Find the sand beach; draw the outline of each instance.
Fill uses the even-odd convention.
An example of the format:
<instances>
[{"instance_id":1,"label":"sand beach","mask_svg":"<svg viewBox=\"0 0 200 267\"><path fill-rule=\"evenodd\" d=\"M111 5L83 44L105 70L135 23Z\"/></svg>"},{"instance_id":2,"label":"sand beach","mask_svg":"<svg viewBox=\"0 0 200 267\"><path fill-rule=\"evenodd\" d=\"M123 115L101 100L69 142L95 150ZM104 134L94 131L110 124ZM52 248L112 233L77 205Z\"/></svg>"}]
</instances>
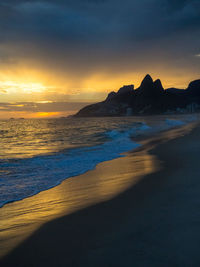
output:
<instances>
[{"instance_id":1,"label":"sand beach","mask_svg":"<svg viewBox=\"0 0 200 267\"><path fill-rule=\"evenodd\" d=\"M100 266L200 266L199 248L200 238L200 215L199 211L200 199L199 193L200 189L199 153L200 149L200 127L197 122L186 126L161 133L143 140L137 140L144 145L134 151L127 153L125 157L106 162L100 163L95 169L77 177L65 180L61 185L23 200L5 205L0 211L0 219L1 231L0 238L1 266Z\"/></svg>"}]
</instances>

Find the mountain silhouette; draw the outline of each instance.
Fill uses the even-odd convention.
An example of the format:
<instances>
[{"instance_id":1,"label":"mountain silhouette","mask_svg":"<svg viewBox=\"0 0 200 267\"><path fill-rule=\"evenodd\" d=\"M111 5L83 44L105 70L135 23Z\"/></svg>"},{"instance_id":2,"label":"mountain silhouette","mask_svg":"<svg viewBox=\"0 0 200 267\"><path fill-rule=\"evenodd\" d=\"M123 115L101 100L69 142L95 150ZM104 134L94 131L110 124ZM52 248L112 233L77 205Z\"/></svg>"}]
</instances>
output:
<instances>
[{"instance_id":1,"label":"mountain silhouette","mask_svg":"<svg viewBox=\"0 0 200 267\"><path fill-rule=\"evenodd\" d=\"M195 112L200 109L200 80L193 81L189 84L187 89L183 89L171 88L164 90L160 79L153 81L152 77L148 73L142 81L140 86L136 89L134 89L134 85L126 85L120 88L117 93L113 92L109 93L107 97L104 101L84 107L78 113L73 116L78 117L88 117L111 116L118 116L141 115L161 114L178 113L184 113Z\"/></svg>"}]
</instances>

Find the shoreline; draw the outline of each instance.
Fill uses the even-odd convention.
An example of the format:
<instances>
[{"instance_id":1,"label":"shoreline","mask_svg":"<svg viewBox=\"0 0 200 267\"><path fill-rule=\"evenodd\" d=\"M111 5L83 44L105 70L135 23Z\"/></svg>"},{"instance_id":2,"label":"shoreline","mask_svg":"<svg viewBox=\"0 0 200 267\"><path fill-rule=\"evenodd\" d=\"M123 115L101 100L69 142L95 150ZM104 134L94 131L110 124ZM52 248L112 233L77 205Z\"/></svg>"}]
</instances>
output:
<instances>
[{"instance_id":1,"label":"shoreline","mask_svg":"<svg viewBox=\"0 0 200 267\"><path fill-rule=\"evenodd\" d=\"M102 199L99 203L99 199L94 201L96 192L93 192L92 203L90 203L91 199L88 199L87 205L80 206L78 210L72 208L72 214L70 212L66 215L66 210L60 211L60 215L66 216L59 218L52 221L43 226L38 230L29 238L17 248L6 258L8 261L6 266L13 266L8 263L17 259L22 265L19 266L28 266L26 261L31 261L33 265L31 266L43 266L40 260L48 260L47 266L56 266L54 261L48 259L47 252L50 251L52 252L53 247L49 244L45 242L51 241L52 237L48 236L48 231L50 236L53 228L54 243L58 241L54 234L61 234L61 228L65 237L69 236L73 239L74 237L76 241L72 242L73 246L71 248L70 244L65 244L66 240L63 238L61 238L62 242L60 241L58 242L59 248L55 248L56 251L54 251L55 257L59 253L59 249L62 251L62 247L66 247L67 246L72 256L71 259L66 259L72 262L68 262L62 257L58 259L62 267L65 264L74 264L76 261L75 252L77 252L77 248L79 248L78 252L82 254L81 248L78 239L79 237L83 237L87 239L86 231L94 231L94 237L92 240L94 242L98 241L100 243L94 251L99 251L99 246L104 248L106 244L102 245L100 244L106 241L102 239L100 233L103 232L105 236L109 234L109 240L117 239L115 238L116 232L120 240L119 233L123 235L124 234L123 225L128 223L127 218L124 222L119 214L108 213L107 209L116 205L115 203L117 202L121 213L125 213L126 217L130 219L130 213L131 209L130 205L131 204L127 205L127 199L134 200L137 202L132 207L135 214L140 213L140 208L146 208L143 206L147 203L144 203L152 193L152 191L157 193L158 185L155 186L155 177L150 176L158 176L163 170L163 165L161 169L156 158L154 158L158 153L160 161L160 155L163 156L158 147L166 146L166 144L161 144L161 141L176 142L181 138L187 138L188 135L174 139L175 135L177 137L191 130L191 126L188 126L188 129L183 130L182 128L171 130L167 133L162 133L166 136L158 136L157 139L155 137L148 141L143 141L143 146L134 152L134 156L130 154L123 158L119 158L111 161L111 162L100 163L95 170L91 171L86 175L85 174L78 177L88 176L89 180L93 182L94 179L90 180L93 174L99 172L102 176L102 170L107 168L107 176L112 174L113 170L108 171L109 165L113 167L113 162L115 162L115 168L117 168L116 173L120 171L118 164L120 162L122 168L122 163L128 162L130 169L125 175L134 176L131 173L132 169L133 159L135 159L134 163L138 162L137 161L137 156L144 158L144 154L147 153L146 156L149 157L146 161L151 166L146 166L146 172L136 174L133 180L126 179L123 181L120 180L120 190L119 187L117 192L116 189L112 196L110 194L110 188L106 199L104 191L101 195ZM98 222L94 215L100 220L100 215L105 216L113 216L115 217L110 219L109 225L117 229L118 230L109 228L108 232L107 226L103 220ZM39 240L48 247L44 249L41 244L35 253L33 260L30 254L30 248L36 246L36 244L40 244ZM79 234L75 234L75 226L80 226L80 222L77 221L77 217L82 221L84 226L86 226L86 229L78 230ZM94 229L93 223L91 226L92 221L97 224L103 224L98 226L101 228L98 234L97 230L99 229ZM65 229L64 222L73 230L72 233ZM146 189L148 183L150 178L151 193L147 187ZM113 219L117 219L117 225L113 224ZM112 188L115 184L116 180L113 180L111 186ZM55 214L50 215L51 219L56 218ZM125 168L120 174L120 175L124 176ZM134 196L129 195L131 191L134 191ZM143 195L146 191L144 198L141 198L141 191ZM104 265L96 265L97 261L94 266L108 266L101 263ZM20 257L21 253L25 253L24 257ZM89 217L85 219L82 214L86 214L86 218L87 216ZM71 186L73 186L73 179L71 179ZM50 189L45 193L49 194ZM151 148L156 146L155 150ZM150 154L146 152L151 150ZM86 193L83 198L87 197ZM107 259L108 255L103 258ZM92 258L92 262L96 259ZM90 259L88 264L90 264L91 259ZM57 187L62 187L62 184L59 186ZM89 228L88 223L92 229ZM172 137L173 140L169 141ZM152 166L154 162L155 166ZM105 186L105 180L103 185ZM135 222L135 225L139 226ZM70 266L75 266L73 265L67 265ZM106 189L104 187L101 189ZM125 209L123 212L123 207ZM94 240L96 236L96 241ZM86 243L90 242L88 240ZM27 201L23 201L27 203ZM96 256L93 258L97 258ZM129 229L129 227L126 228Z\"/></svg>"},{"instance_id":2,"label":"shoreline","mask_svg":"<svg viewBox=\"0 0 200 267\"><path fill-rule=\"evenodd\" d=\"M8 204L24 200L24 199L32 197L40 193L40 192L47 191L55 187L60 185L64 181L67 179L70 179L84 174L95 169L97 165L107 161L110 161L119 158L123 156L131 151L131 149L129 146L128 151L126 147L125 151L117 152L113 156L106 158L102 159L94 164L97 164L83 171L80 170L76 173L70 175L72 176L67 176L56 181L56 183L48 185L45 187L30 193L26 195L15 198L9 199L1 202L0 207L1 208ZM158 135L161 134L161 135L165 132L167 132L177 128L181 128L185 125L189 125L194 123L194 121L198 119L196 118L195 120L191 119L191 121L183 122L183 125L174 125L170 127L172 128L166 129L162 129L158 130L155 132L145 132L145 130L141 130L144 132L129 137L135 145L133 149L134 152L137 148L137 146L141 146L142 145L144 141L148 141L153 135L153 138ZM100 144L100 146L104 146L103 145L113 141L114 140L111 140L104 143ZM36 157L45 156L45 154L37 155L36 156ZM156 115L152 117L155 118L156 116L160 117L160 115ZM28 159L32 159L30 158L24 158L25 160ZM194 117L198 114L193 114ZM144 125L146 125L145 122ZM90 146L87 147L90 148ZM139 122L142 123L144 122ZM106 152L105 155L107 154ZM63 176L64 177L64 173Z\"/></svg>"},{"instance_id":3,"label":"shoreline","mask_svg":"<svg viewBox=\"0 0 200 267\"><path fill-rule=\"evenodd\" d=\"M139 180L143 176L156 168L156 166L151 166L154 160L152 156L148 155L147 151L142 151L142 155L139 155L133 158L131 155L131 151L123 153L123 157L117 158L97 164L95 168L84 173L84 174L68 178L64 180L58 185L49 189L40 192L24 199L8 203L0 208L0 258L8 253L26 239L43 224L54 219L64 216L93 205L111 199L131 186ZM141 161L140 158L149 166L147 169ZM17 225L16 230L9 231L13 228L13 225ZM134 170L134 175L132 175L132 170ZM120 178L121 175L125 177Z\"/></svg>"}]
</instances>

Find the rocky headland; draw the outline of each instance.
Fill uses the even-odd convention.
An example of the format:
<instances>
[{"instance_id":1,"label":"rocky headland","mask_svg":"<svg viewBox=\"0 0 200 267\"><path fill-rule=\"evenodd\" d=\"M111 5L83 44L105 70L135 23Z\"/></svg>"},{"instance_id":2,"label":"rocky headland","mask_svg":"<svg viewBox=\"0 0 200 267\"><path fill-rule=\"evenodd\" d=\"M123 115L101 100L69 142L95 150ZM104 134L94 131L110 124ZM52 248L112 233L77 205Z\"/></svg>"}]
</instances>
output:
<instances>
[{"instance_id":1,"label":"rocky headland","mask_svg":"<svg viewBox=\"0 0 200 267\"><path fill-rule=\"evenodd\" d=\"M120 116L143 115L163 114L178 113L187 113L198 112L200 109L200 80L193 81L188 85L187 89L183 89L171 88L164 90L160 79L153 81L152 77L149 74L145 76L138 89L134 89L134 85L126 85L119 89L118 92L113 92L109 93L107 97L104 101L94 104L89 105L83 108L74 115L76 117L89 117L112 116Z\"/></svg>"}]
</instances>

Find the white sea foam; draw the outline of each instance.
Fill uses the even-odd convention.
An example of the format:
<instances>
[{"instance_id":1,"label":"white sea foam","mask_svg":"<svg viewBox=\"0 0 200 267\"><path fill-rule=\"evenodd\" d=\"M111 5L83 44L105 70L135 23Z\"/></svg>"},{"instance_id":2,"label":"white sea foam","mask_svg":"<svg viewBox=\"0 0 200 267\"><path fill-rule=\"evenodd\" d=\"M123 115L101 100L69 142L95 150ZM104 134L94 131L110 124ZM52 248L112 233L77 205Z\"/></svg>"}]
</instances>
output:
<instances>
[{"instance_id":1,"label":"white sea foam","mask_svg":"<svg viewBox=\"0 0 200 267\"><path fill-rule=\"evenodd\" d=\"M47 156L42 156L21 160L11 163L5 163L4 167L8 164L10 169L14 170L14 174L10 174L9 183L1 183L1 189L0 204L1 206L8 202L19 200L55 186L62 182L64 179L82 174L90 170L94 169L97 164L101 162L111 160L115 158L123 156L121 153L131 150L139 146L137 143L132 141L130 137L134 131L144 128L144 123L140 126L124 131L112 130L105 133L109 140L102 144L96 146L72 149L65 152Z\"/></svg>"},{"instance_id":2,"label":"white sea foam","mask_svg":"<svg viewBox=\"0 0 200 267\"><path fill-rule=\"evenodd\" d=\"M178 120L167 119L156 124L150 126L143 122L135 122L131 124L124 124L118 127L114 125L114 129L108 130L108 126L104 132L100 131L92 131L92 134L87 136L87 140L90 138L99 138L103 140L101 144L95 145L91 142L90 146L68 149L48 155L38 156L34 156L30 158L7 160L1 160L0 165L2 171L0 174L0 188L1 192L0 197L0 207L6 203L22 199L33 195L41 191L46 190L59 184L64 180L70 177L77 176L95 168L96 165L102 162L107 161L124 156L123 153L136 148L141 145L133 141L131 137L147 133L152 133L183 125L185 122ZM85 125L77 132L80 134ZM93 125L97 125L95 121Z\"/></svg>"}]
</instances>

